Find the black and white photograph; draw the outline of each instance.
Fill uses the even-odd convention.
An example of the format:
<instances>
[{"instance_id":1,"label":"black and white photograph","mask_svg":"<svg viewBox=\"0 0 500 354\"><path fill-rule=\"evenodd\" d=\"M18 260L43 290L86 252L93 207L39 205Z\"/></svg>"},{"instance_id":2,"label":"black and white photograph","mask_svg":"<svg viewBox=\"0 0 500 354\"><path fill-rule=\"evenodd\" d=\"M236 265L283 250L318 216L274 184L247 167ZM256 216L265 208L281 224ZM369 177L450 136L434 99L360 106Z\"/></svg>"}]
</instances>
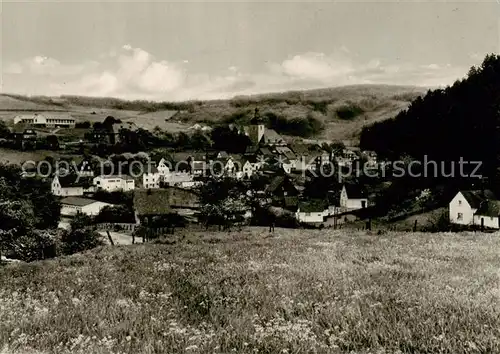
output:
<instances>
[{"instance_id":1,"label":"black and white photograph","mask_svg":"<svg viewBox=\"0 0 500 354\"><path fill-rule=\"evenodd\" d=\"M500 353L500 0L462 1L400 0L330 1L236 0L230 1L0 0L0 354L343 354L459 354Z\"/></svg>"}]
</instances>

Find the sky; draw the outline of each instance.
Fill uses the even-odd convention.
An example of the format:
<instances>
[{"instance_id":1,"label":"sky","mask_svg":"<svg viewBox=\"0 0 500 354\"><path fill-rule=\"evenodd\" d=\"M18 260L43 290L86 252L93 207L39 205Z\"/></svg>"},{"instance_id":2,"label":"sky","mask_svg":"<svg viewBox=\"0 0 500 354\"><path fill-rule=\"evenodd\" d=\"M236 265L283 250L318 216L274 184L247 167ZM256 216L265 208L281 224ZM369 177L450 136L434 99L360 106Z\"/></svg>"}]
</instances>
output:
<instances>
[{"instance_id":1,"label":"sky","mask_svg":"<svg viewBox=\"0 0 500 354\"><path fill-rule=\"evenodd\" d=\"M360 84L391 84L433 87L451 84L464 76L472 65L479 65L486 54L500 52L500 1L438 2L423 1L279 2L246 1L224 2L179 2L157 1L143 2L111 1L94 2L90 1L14 2L4 0L1 6L1 92L35 95L53 95L70 94L158 100L216 99L248 94Z\"/></svg>"}]
</instances>

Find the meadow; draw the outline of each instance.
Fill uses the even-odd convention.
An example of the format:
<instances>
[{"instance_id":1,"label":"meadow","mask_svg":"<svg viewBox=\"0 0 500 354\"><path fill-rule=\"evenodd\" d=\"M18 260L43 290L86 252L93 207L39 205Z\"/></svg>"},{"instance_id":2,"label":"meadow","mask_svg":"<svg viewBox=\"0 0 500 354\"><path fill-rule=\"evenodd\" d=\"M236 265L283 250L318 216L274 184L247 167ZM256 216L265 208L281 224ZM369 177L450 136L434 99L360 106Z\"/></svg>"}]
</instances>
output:
<instances>
[{"instance_id":1,"label":"meadow","mask_svg":"<svg viewBox=\"0 0 500 354\"><path fill-rule=\"evenodd\" d=\"M460 234L388 233L380 235L348 230L278 230L271 236L264 228L248 228L230 233L212 232L184 232L156 243L126 246L107 246L73 256L29 264L9 265L0 267L0 353L325 353L500 353L500 239L497 234L466 233Z\"/></svg>"}]
</instances>

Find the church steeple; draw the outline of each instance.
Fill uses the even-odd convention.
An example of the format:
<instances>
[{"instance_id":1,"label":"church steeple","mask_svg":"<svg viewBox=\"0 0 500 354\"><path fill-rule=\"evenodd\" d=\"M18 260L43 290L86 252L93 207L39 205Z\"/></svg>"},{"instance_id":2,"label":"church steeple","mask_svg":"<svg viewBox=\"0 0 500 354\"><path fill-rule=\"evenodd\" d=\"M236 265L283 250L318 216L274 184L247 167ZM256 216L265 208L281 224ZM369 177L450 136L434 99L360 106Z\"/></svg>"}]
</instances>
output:
<instances>
[{"instance_id":1,"label":"church steeple","mask_svg":"<svg viewBox=\"0 0 500 354\"><path fill-rule=\"evenodd\" d=\"M257 106L254 111L254 116L251 120L251 124L254 125L258 125L263 124L263 121L260 116L259 108Z\"/></svg>"}]
</instances>

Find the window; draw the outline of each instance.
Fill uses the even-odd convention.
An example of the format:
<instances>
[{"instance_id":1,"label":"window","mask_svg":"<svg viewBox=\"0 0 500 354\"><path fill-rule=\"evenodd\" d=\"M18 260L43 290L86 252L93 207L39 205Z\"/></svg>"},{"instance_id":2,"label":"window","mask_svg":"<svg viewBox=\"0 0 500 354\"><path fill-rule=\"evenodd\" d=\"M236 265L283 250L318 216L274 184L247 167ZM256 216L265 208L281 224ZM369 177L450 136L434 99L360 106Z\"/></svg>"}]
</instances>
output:
<instances>
[{"instance_id":1,"label":"window","mask_svg":"<svg viewBox=\"0 0 500 354\"><path fill-rule=\"evenodd\" d=\"M462 205L462 201L460 199L458 202L459 207L460 206Z\"/></svg>"},{"instance_id":2,"label":"window","mask_svg":"<svg viewBox=\"0 0 500 354\"><path fill-rule=\"evenodd\" d=\"M310 212L306 212L305 215L307 216L311 216L311 213Z\"/></svg>"},{"instance_id":3,"label":"window","mask_svg":"<svg viewBox=\"0 0 500 354\"><path fill-rule=\"evenodd\" d=\"M463 220L463 213L458 213L457 216L457 220Z\"/></svg>"}]
</instances>

